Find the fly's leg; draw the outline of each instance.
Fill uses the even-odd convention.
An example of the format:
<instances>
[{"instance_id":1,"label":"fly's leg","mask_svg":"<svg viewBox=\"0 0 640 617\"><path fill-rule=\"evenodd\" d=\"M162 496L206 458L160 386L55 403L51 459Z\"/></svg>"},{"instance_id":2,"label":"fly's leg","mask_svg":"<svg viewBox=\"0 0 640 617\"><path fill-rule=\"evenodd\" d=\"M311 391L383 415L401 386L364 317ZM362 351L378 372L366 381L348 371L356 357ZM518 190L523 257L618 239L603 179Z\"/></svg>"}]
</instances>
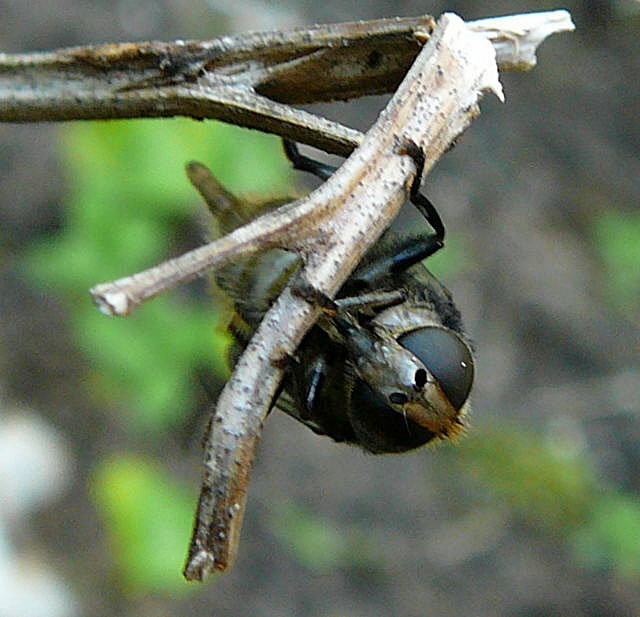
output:
<instances>
[{"instance_id":1,"label":"fly's leg","mask_svg":"<svg viewBox=\"0 0 640 617\"><path fill-rule=\"evenodd\" d=\"M416 173L410 191L410 200L433 228L435 232L434 243L440 243L432 252L442 247L445 234L445 228L440 216L432 202L420 192L425 160L424 151L412 140L406 138L398 150L398 154L406 154L412 158L416 167ZM300 153L296 142L283 138L283 148L294 169L311 173L325 181L336 171L335 167L321 163Z\"/></svg>"},{"instance_id":2,"label":"fly's leg","mask_svg":"<svg viewBox=\"0 0 640 617\"><path fill-rule=\"evenodd\" d=\"M299 279L293 286L292 293L321 308L323 313L335 321L342 318L343 322L347 319L347 313L356 312L364 312L368 309L382 309L402 303L406 298L403 290L381 291L374 291L369 293L345 297L334 300L313 286Z\"/></svg>"},{"instance_id":3,"label":"fly's leg","mask_svg":"<svg viewBox=\"0 0 640 617\"><path fill-rule=\"evenodd\" d=\"M410 200L429 223L435 231L435 239L440 242L440 248L443 244L445 233L445 228L440 216L432 202L425 196L420 191L425 162L425 158L423 150L412 140L406 139L398 150L398 154L406 154L412 158L416 167L416 171L410 191Z\"/></svg>"},{"instance_id":4,"label":"fly's leg","mask_svg":"<svg viewBox=\"0 0 640 617\"><path fill-rule=\"evenodd\" d=\"M431 226L435 233L428 236L422 236L408 239L398 245L392 247L391 251L381 255L366 266L360 269L350 283L353 288L374 288L387 277L392 274L401 273L432 255L444 246L445 228L441 218L435 207L429 199L421 193L420 189L425 162L424 152L414 141L406 139L398 150L399 154L406 154L412 158L416 167L416 173L410 191L410 200Z\"/></svg>"},{"instance_id":5,"label":"fly's leg","mask_svg":"<svg viewBox=\"0 0 640 617\"><path fill-rule=\"evenodd\" d=\"M362 326L358 323L357 314L364 314L369 309L379 309L402 303L406 299L403 290L383 291L375 291L370 293L333 300L315 287L304 281L298 280L292 288L292 293L321 308L326 318L319 320L318 325L331 336L337 332L341 336L353 336L363 331Z\"/></svg>"},{"instance_id":6,"label":"fly's leg","mask_svg":"<svg viewBox=\"0 0 640 617\"><path fill-rule=\"evenodd\" d=\"M405 291L400 289L389 291L374 291L369 293L339 298L334 301L337 308L341 311L353 311L364 312L368 310L376 309L380 310L402 303L406 298Z\"/></svg>"},{"instance_id":7,"label":"fly's leg","mask_svg":"<svg viewBox=\"0 0 640 617\"><path fill-rule=\"evenodd\" d=\"M393 247L367 265L359 269L355 277L346 284L350 290L361 291L365 289L374 289L390 275L401 273L432 255L444 246L445 228L441 218L432 202L420 192L425 160L424 152L413 140L405 139L398 149L398 154L405 154L411 157L416 167L416 172L410 190L410 200L431 226L435 233L430 235L411 238ZM336 169L300 154L296 142L283 138L284 151L295 169L309 172L324 180L328 179ZM303 289L298 285L299 295L322 307L325 313L337 314L340 307L332 300L317 290L308 289L308 285ZM361 308L368 304L372 306L381 305L377 300L358 302L357 298L366 296L353 292L349 297L350 307ZM346 302L348 298L344 298L338 302Z\"/></svg>"},{"instance_id":8,"label":"fly's leg","mask_svg":"<svg viewBox=\"0 0 640 617\"><path fill-rule=\"evenodd\" d=\"M311 304L321 308L325 316L329 318L330 322L334 324L340 332L346 332L356 326L352 317L345 311L341 311L338 303L314 286L298 277L291 290L293 295L302 298ZM326 328L326 322L321 319L317 323L331 335L330 328Z\"/></svg>"},{"instance_id":9,"label":"fly's leg","mask_svg":"<svg viewBox=\"0 0 640 617\"><path fill-rule=\"evenodd\" d=\"M348 293L354 290L374 289L392 275L403 272L432 255L442 248L442 242L434 235L423 237L413 237L392 247L390 254L382 254L365 266L360 267L355 274L348 282L344 291Z\"/></svg>"},{"instance_id":10,"label":"fly's leg","mask_svg":"<svg viewBox=\"0 0 640 617\"><path fill-rule=\"evenodd\" d=\"M283 138L283 145L284 151L291 164L294 169L311 173L322 180L327 180L336 171L335 167L321 163L303 155L299 151L297 144L289 139Z\"/></svg>"},{"instance_id":11,"label":"fly's leg","mask_svg":"<svg viewBox=\"0 0 640 617\"><path fill-rule=\"evenodd\" d=\"M321 308L325 314L332 316L338 312L338 306L336 302L324 293L311 284L298 277L291 290L293 295L302 298L308 302Z\"/></svg>"},{"instance_id":12,"label":"fly's leg","mask_svg":"<svg viewBox=\"0 0 640 617\"><path fill-rule=\"evenodd\" d=\"M420 192L425 160L424 151L412 140L406 138L398 150L398 154L406 154L412 158L416 167L416 173L410 191L410 200L429 223L435 231L434 242L439 244L438 248L442 247L445 234L445 228L440 216L432 202ZM283 148L294 169L311 173L325 181L336 171L335 167L321 163L300 153L296 142L283 138Z\"/></svg>"}]
</instances>

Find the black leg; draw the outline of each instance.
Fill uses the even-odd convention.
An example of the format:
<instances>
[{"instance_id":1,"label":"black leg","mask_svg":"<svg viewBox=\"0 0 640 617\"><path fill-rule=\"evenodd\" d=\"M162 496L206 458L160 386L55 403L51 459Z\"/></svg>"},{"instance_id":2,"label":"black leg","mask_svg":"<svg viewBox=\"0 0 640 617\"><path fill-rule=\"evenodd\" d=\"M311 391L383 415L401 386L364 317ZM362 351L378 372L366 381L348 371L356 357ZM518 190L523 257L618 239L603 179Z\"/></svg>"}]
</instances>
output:
<instances>
[{"instance_id":1,"label":"black leg","mask_svg":"<svg viewBox=\"0 0 640 617\"><path fill-rule=\"evenodd\" d=\"M380 255L370 263L358 269L355 275L347 284L350 288L361 289L374 289L390 275L404 271L435 253L443 246L443 241L434 235L423 237L416 237L406 240L398 245L393 245L393 253Z\"/></svg>"},{"instance_id":2,"label":"black leg","mask_svg":"<svg viewBox=\"0 0 640 617\"><path fill-rule=\"evenodd\" d=\"M294 169L309 172L321 179L326 180L335 172L336 168L319 162L300 154L297 144L289 139L283 138L283 146L285 154L290 161Z\"/></svg>"},{"instance_id":3,"label":"black leg","mask_svg":"<svg viewBox=\"0 0 640 617\"><path fill-rule=\"evenodd\" d=\"M435 236L442 242L444 240L445 230L443 223L435 207L428 198L421 193L420 190L425 161L424 151L413 141L408 139L400 146L398 153L410 155L416 166L416 173L410 191L410 197L411 201L426 219L433 228L435 232Z\"/></svg>"},{"instance_id":4,"label":"black leg","mask_svg":"<svg viewBox=\"0 0 640 617\"><path fill-rule=\"evenodd\" d=\"M380 260L388 271L393 273L402 272L429 257L443 247L443 243L441 239L434 235L431 236L412 238L402 243L398 246L393 254Z\"/></svg>"},{"instance_id":5,"label":"black leg","mask_svg":"<svg viewBox=\"0 0 640 617\"><path fill-rule=\"evenodd\" d=\"M368 288L373 288L376 282L393 273L402 272L435 253L444 246L445 229L441 218L432 202L420 192L425 160L424 151L412 140L406 138L397 152L411 156L417 169L410 191L410 200L435 231L431 236L413 238L393 247L392 253L380 256L357 273L357 281L352 280L351 283L363 282ZM286 155L295 169L312 173L321 179L326 180L334 173L336 168L326 165L300 154L297 143L283 137L283 147ZM325 312L330 314L336 312L335 303L318 291L301 282L294 287L292 292L322 307Z\"/></svg>"},{"instance_id":6,"label":"black leg","mask_svg":"<svg viewBox=\"0 0 640 617\"><path fill-rule=\"evenodd\" d=\"M302 298L311 304L318 306L327 314L332 315L339 310L337 305L334 300L329 297L324 293L309 283L303 280L302 277L298 277L292 286L291 291L293 295Z\"/></svg>"},{"instance_id":7,"label":"black leg","mask_svg":"<svg viewBox=\"0 0 640 617\"><path fill-rule=\"evenodd\" d=\"M411 156L416 166L416 173L410 191L410 200L429 223L435 231L435 235L442 243L445 235L445 229L441 218L432 202L420 192L422 177L425 161L424 152L414 141L406 139L397 152ZM319 162L300 154L297 144L289 139L283 138L283 148L294 169L311 173L322 180L326 180L335 172L336 168Z\"/></svg>"},{"instance_id":8,"label":"black leg","mask_svg":"<svg viewBox=\"0 0 640 617\"><path fill-rule=\"evenodd\" d=\"M293 295L303 298L305 301L322 309L323 313L329 318L338 331L342 334L346 335L354 331L358 326L350 315L348 311L341 310L337 302L332 299L323 292L299 277L297 281L292 285L291 291ZM317 323L321 328L325 329L321 320Z\"/></svg>"},{"instance_id":9,"label":"black leg","mask_svg":"<svg viewBox=\"0 0 640 617\"><path fill-rule=\"evenodd\" d=\"M375 290L371 292L353 296L346 296L338 299L334 302L340 311L363 312L368 310L377 309L382 310L382 309L402 303L406 299L404 290L400 289L388 291Z\"/></svg>"}]
</instances>

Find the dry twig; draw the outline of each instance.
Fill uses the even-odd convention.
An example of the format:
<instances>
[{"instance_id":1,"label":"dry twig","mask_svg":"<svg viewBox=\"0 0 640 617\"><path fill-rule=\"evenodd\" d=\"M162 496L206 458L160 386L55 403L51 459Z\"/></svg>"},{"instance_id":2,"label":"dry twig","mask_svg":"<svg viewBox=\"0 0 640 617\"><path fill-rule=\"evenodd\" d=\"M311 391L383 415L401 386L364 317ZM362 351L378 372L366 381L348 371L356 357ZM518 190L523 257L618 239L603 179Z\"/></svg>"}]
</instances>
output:
<instances>
[{"instance_id":1,"label":"dry twig","mask_svg":"<svg viewBox=\"0 0 640 617\"><path fill-rule=\"evenodd\" d=\"M140 303L175 284L232 259L276 246L296 251L302 259L301 277L331 297L396 215L416 171L412 158L400 152L408 139L425 150L425 175L478 112L477 100L487 88L502 97L492 40L502 68L527 68L535 64L535 48L548 34L574 28L567 12L557 11L492 19L466 24L450 13L441 17L435 29L431 17L355 23L189 42L106 45L27 55L0 55L0 121L26 121L185 115L200 118L216 118L293 138L337 154L353 154L331 178L309 196L263 216L215 242L139 274L95 287L91 292L104 313L125 315ZM225 570L234 559L244 510L249 474L261 427L283 374L283 361L290 357L318 315L318 310L286 288L265 316L221 394L208 431L204 478L184 576L200 581L213 570ZM367 135L286 106L293 103L340 99L393 90L403 79L394 96Z\"/></svg>"},{"instance_id":2,"label":"dry twig","mask_svg":"<svg viewBox=\"0 0 640 617\"><path fill-rule=\"evenodd\" d=\"M288 105L345 99L394 91L434 28L432 16L345 23L275 32L253 33L201 41L187 41L108 44L64 49L51 52L0 55L0 122L22 122L152 117L188 116L200 119L212 118L284 136L345 157L361 142L361 133ZM548 34L573 28L567 11L552 11L469 22L469 27L494 41L500 68L527 68L535 65L535 49Z\"/></svg>"},{"instance_id":3,"label":"dry twig","mask_svg":"<svg viewBox=\"0 0 640 617\"><path fill-rule=\"evenodd\" d=\"M332 297L364 254L391 222L405 199L407 189L416 170L411 158L398 152L407 139L425 148L427 172L477 113L477 99L487 88L502 96L493 49L485 38L471 33L457 16L445 14L390 102L354 153L329 180L306 198L284 208L288 222L269 239L277 245L297 251L304 261L299 275L318 290ZM205 473L185 575L189 579L200 580L211 571L225 569L233 559L245 505L248 477L261 428L283 374L282 361L293 355L298 345L317 317L319 310L291 292L288 286L268 312L237 364L219 399L207 439ZM244 228L259 228L261 218L271 225L277 213L260 218Z\"/></svg>"}]
</instances>

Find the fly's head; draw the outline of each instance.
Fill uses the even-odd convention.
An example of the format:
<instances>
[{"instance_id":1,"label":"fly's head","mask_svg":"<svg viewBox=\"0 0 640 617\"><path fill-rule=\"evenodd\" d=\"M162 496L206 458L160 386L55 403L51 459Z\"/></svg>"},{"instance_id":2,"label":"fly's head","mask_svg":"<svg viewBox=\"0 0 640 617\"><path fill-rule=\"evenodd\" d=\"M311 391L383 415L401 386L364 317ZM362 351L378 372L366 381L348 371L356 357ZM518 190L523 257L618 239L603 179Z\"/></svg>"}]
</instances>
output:
<instances>
[{"instance_id":1,"label":"fly's head","mask_svg":"<svg viewBox=\"0 0 640 617\"><path fill-rule=\"evenodd\" d=\"M390 409L432 433L435 437L446 438L456 435L462 428L461 418L473 383L474 363L471 349L458 333L439 325L418 328L395 336L381 328L361 328L351 333L347 346L357 375L377 398L377 403L383 403ZM355 399L361 398L363 385L355 385Z\"/></svg>"}]
</instances>

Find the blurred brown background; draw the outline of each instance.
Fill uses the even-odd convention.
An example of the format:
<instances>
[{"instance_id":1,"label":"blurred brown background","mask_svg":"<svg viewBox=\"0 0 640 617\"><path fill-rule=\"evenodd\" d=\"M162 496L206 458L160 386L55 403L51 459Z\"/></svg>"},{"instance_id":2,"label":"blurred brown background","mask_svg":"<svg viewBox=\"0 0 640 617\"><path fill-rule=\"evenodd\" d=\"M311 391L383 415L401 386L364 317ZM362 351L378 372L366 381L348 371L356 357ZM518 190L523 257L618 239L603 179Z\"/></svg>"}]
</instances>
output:
<instances>
[{"instance_id":1,"label":"blurred brown background","mask_svg":"<svg viewBox=\"0 0 640 617\"><path fill-rule=\"evenodd\" d=\"M194 507L201 465L198 441L175 432L149 437L128 432L106 400L91 394L86 357L76 347L64 299L25 280L19 264L22 250L35 240L55 234L65 225L66 173L56 153L60 127L0 125L0 487L0 616L128 615L305 616L450 615L525 617L577 616L626 617L640 614L640 517L637 500L640 459L639 272L637 241L640 168L638 129L640 3L630 0L555 3L514 1L490 2L228 2L224 0L148 0L86 3L58 0L34 3L0 2L0 50L18 52L111 41L212 37L219 34L345 20L454 11L468 20L502 14L561 8L570 9L578 30L550 38L541 48L533 72L504 74L505 106L488 96L481 104L483 113L431 174L425 189L442 214L460 258L446 276L477 348L478 370L469 435L454 446L431 447L409 455L374 458L317 436L278 412L268 419L255 465L238 561L230 572L197 588L171 594L123 585L112 557L113 544L88 487L97 459L126 449L156 457L191 488ZM385 101L379 97L316 110L365 131ZM177 176L186 161L176 161Z\"/></svg>"}]
</instances>

